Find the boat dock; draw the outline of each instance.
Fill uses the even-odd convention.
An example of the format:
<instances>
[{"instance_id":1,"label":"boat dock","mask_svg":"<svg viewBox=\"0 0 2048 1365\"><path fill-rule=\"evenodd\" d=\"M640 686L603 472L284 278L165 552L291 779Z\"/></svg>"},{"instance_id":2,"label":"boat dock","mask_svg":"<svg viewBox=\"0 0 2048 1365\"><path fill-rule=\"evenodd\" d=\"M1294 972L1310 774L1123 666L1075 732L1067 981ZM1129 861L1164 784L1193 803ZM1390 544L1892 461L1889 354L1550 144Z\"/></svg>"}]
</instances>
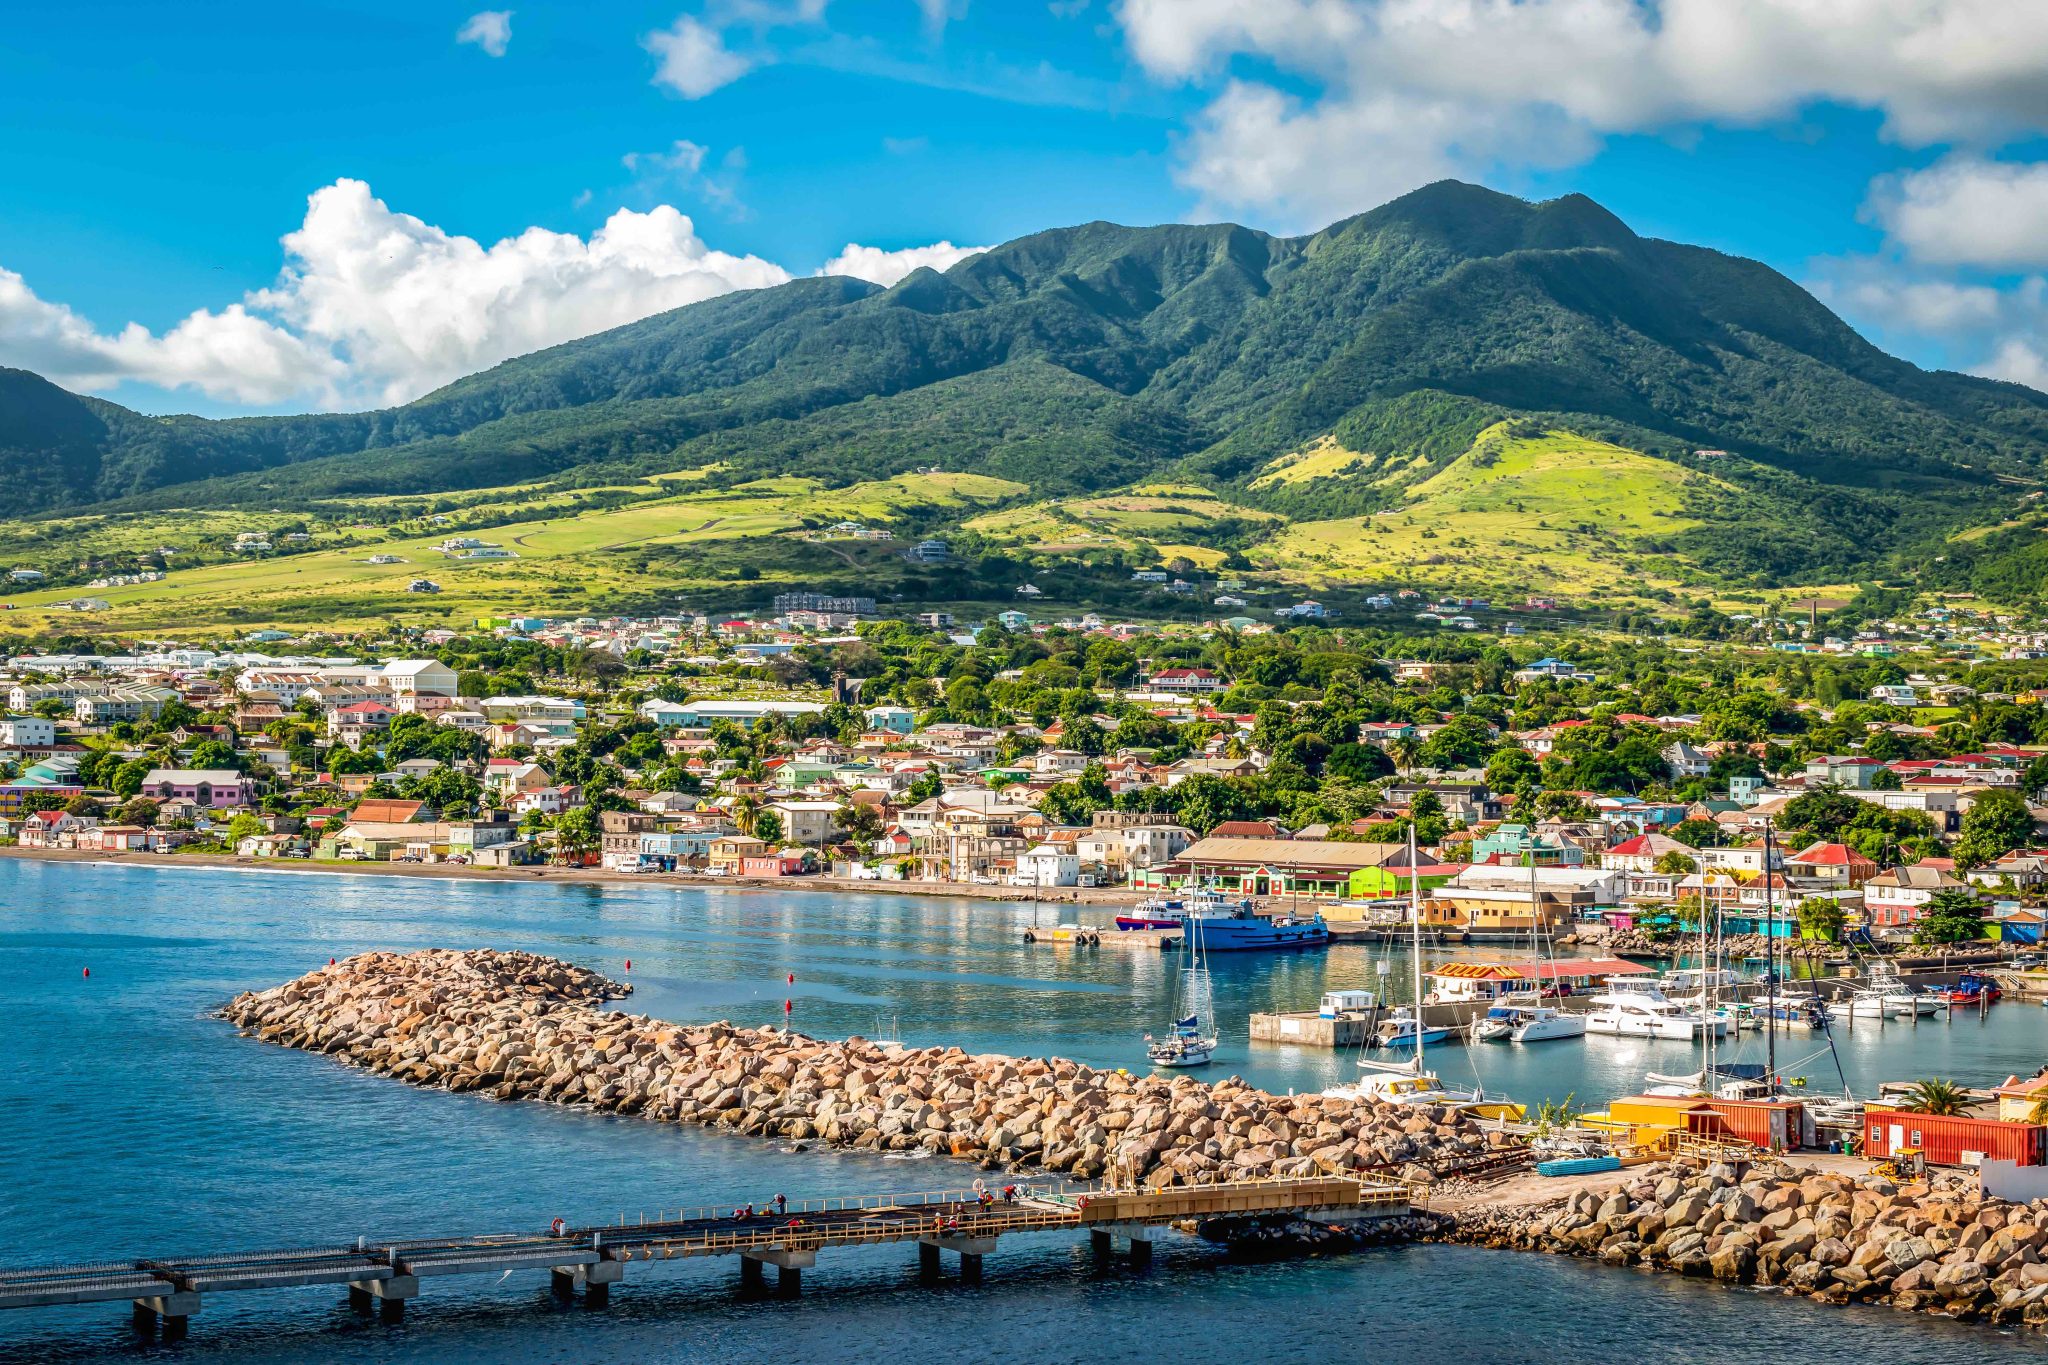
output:
<instances>
[{"instance_id":1,"label":"boat dock","mask_svg":"<svg viewBox=\"0 0 2048 1365\"><path fill-rule=\"evenodd\" d=\"M1065 924L1047 928L1031 928L1024 931L1024 941L1030 943L1113 948L1146 951L1171 951L1180 948L1183 935L1180 929L1144 929L1122 930L1110 927Z\"/></svg>"},{"instance_id":2,"label":"boat dock","mask_svg":"<svg viewBox=\"0 0 2048 1365\"><path fill-rule=\"evenodd\" d=\"M1412 1196L1401 1184L1330 1177L1242 1181L1151 1190L1110 1190L1051 1185L1017 1186L1017 1198L984 1205L969 1191L792 1201L782 1210L696 1209L604 1225L442 1238L355 1239L355 1243L210 1255L0 1268L0 1310L129 1300L137 1329L181 1338L206 1295L313 1286L346 1286L351 1306L396 1322L425 1280L454 1275L504 1276L516 1271L546 1271L557 1294L602 1305L631 1263L726 1255L739 1257L742 1291L760 1292L768 1266L777 1268L779 1293L792 1297L822 1250L915 1241L922 1280L937 1279L943 1252L958 1255L961 1279L974 1281L1001 1237L1030 1233L1086 1231L1097 1254L1108 1255L1123 1238L1135 1263L1148 1263L1157 1231L1184 1220L1310 1214L1326 1221L1375 1220L1409 1214Z\"/></svg>"}]
</instances>

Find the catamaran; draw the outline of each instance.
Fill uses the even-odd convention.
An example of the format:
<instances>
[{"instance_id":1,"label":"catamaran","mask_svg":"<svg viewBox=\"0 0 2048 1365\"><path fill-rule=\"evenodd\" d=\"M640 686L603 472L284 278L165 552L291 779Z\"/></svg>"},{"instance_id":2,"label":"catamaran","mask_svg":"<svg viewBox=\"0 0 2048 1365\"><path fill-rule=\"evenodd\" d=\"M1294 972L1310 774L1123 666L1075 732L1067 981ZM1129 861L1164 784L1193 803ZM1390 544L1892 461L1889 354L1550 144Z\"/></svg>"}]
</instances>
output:
<instances>
[{"instance_id":1,"label":"catamaran","mask_svg":"<svg viewBox=\"0 0 2048 1365\"><path fill-rule=\"evenodd\" d=\"M1148 1056L1156 1067L1189 1068L1209 1064L1219 1041L1215 1031L1213 993L1202 941L1203 935L1199 922L1190 921L1182 943L1183 966L1177 1011L1168 1034L1159 1040L1147 1033Z\"/></svg>"}]
</instances>

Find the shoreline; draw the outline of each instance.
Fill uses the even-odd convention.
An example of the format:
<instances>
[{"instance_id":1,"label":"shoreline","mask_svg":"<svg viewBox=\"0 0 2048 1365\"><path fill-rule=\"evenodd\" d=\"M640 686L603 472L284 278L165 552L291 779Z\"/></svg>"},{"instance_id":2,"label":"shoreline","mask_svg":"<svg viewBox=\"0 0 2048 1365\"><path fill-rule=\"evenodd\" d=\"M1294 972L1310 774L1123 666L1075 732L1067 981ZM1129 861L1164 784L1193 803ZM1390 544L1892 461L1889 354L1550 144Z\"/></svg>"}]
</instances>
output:
<instances>
[{"instance_id":1,"label":"shoreline","mask_svg":"<svg viewBox=\"0 0 2048 1365\"><path fill-rule=\"evenodd\" d=\"M974 899L1000 902L1124 908L1143 898L1128 888L1072 888L1040 889L971 883L862 880L824 875L783 878L715 877L666 873L627 873L595 868L571 868L543 865L508 868L486 868L444 863L339 862L249 858L231 854L156 855L83 850L4 847L0 857L34 861L159 869L198 868L302 874L386 876L496 882L634 886L685 890L790 891L818 893L875 894Z\"/></svg>"}]
</instances>

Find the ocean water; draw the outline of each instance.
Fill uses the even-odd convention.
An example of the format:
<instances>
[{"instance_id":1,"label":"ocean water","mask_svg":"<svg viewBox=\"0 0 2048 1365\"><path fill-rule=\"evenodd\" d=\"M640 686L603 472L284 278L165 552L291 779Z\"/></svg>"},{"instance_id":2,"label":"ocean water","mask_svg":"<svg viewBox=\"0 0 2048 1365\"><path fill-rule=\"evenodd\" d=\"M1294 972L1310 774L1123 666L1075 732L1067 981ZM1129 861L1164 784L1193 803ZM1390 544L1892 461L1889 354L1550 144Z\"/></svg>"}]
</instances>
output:
<instances>
[{"instance_id":1,"label":"ocean water","mask_svg":"<svg viewBox=\"0 0 2048 1365\"><path fill-rule=\"evenodd\" d=\"M0 1265L299 1245L429 1233L532 1229L689 1205L956 1186L973 1172L951 1162L778 1147L717 1133L412 1088L238 1036L210 1014L226 998L369 948L492 946L550 952L632 980L631 1009L674 1019L773 1023L790 1000L796 1027L822 1035L892 1032L906 1041L1140 1067L1143 1033L1169 1020L1175 973L1171 956L1023 944L1032 906L919 898L500 883L0 860ZM1150 1271L1096 1266L1081 1245L1046 1236L1005 1242L980 1285L918 1288L908 1247L826 1253L796 1302L739 1303L729 1262L634 1266L605 1310L556 1304L541 1275L432 1281L397 1327L359 1321L333 1289L211 1296L179 1345L138 1344L120 1304L0 1314L0 1360L171 1359L255 1361L1059 1361L1142 1355L1219 1359L1782 1360L1789 1341L1813 1365L1900 1354L1923 1361L2039 1360L2040 1340L1875 1310L1847 1310L1539 1256L1424 1246L1273 1265L1241 1265L1189 1239L1168 1238ZM1323 990L1376 983L1379 950L1338 948L1312 954L1217 956L1213 973L1226 1042L1211 1077L1237 1072L1271 1089L1318 1088L1357 1074L1354 1056L1247 1043L1244 1018L1252 1009L1311 1008ZM1841 1062L1853 1086L1935 1073L1983 1083L2048 1062L2048 1010L2008 1003L1976 1017L1841 1036ZM1644 1069L1687 1070L1694 1054L1682 1045L1591 1038L1538 1047L1442 1048L1438 1068L1530 1101L1572 1093L1591 1101L1639 1088ZM1832 1089L1835 1061L1823 1055L1802 1069ZM1816 1045L1780 1039L1782 1059Z\"/></svg>"}]
</instances>

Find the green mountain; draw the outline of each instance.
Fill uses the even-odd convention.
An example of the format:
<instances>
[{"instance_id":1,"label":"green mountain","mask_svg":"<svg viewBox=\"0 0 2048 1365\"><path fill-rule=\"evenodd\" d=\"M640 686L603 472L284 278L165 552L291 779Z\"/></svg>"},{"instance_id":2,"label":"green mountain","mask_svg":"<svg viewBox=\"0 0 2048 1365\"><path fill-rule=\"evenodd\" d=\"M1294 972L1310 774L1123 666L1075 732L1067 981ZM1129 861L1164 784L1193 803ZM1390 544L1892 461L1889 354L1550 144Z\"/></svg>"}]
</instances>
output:
<instances>
[{"instance_id":1,"label":"green mountain","mask_svg":"<svg viewBox=\"0 0 2048 1365\"><path fill-rule=\"evenodd\" d=\"M1582 195L1536 204L1446 181L1309 236L1286 239L1231 225L1130 228L1099 222L1025 236L938 273L922 269L889 289L832 277L721 297L498 365L398 408L368 413L244 419L154 418L67 393L24 371L0 371L0 458L29 475L0 485L0 515L80 507L260 507L537 482L592 486L638 474L707 466L709 487L798 473L838 486L933 465L1028 483L1041 498L1101 491L1159 478L1203 482L1228 499L1299 521L1357 516L1392 506L1504 419L1686 462L1702 447L1731 452L1685 494L1694 504L1675 548L1720 574L1772 577L1853 573L1961 525L1989 519L2048 464L2048 397L2020 386L1922 370L1878 351L1788 279L1755 262L1641 236ZM1271 477L1308 450L1350 452L1307 479Z\"/></svg>"}]
</instances>

